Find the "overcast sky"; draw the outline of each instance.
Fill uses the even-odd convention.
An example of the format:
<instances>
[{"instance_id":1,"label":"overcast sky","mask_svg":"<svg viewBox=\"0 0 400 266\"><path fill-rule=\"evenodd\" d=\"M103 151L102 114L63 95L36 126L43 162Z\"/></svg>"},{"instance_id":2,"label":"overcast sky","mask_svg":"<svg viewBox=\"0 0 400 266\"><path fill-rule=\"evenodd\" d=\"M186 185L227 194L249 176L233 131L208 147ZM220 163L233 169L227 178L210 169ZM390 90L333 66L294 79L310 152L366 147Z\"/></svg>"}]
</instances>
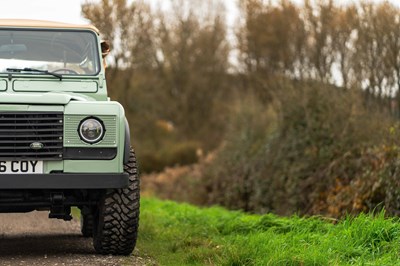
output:
<instances>
[{"instance_id":1,"label":"overcast sky","mask_svg":"<svg viewBox=\"0 0 400 266\"><path fill-rule=\"evenodd\" d=\"M31 19L48 20L80 24L87 24L87 21L81 17L81 3L85 2L81 0L13 0L1 0L0 18L14 18Z\"/></svg>"},{"instance_id":2,"label":"overcast sky","mask_svg":"<svg viewBox=\"0 0 400 266\"><path fill-rule=\"evenodd\" d=\"M81 17L81 4L85 2L85 0L1 0L0 18L17 18L32 19L47 20L71 23L80 24L86 24L89 22ZM229 24L232 24L237 14L236 5L237 0L223 0L227 6ZM338 3L353 2L350 0L337 0ZM390 2L400 5L400 0L391 0ZM152 3L158 2L162 2L162 0L146 0ZM297 2L303 2L303 0L294 0ZM373 0L375 3L383 0Z\"/></svg>"}]
</instances>

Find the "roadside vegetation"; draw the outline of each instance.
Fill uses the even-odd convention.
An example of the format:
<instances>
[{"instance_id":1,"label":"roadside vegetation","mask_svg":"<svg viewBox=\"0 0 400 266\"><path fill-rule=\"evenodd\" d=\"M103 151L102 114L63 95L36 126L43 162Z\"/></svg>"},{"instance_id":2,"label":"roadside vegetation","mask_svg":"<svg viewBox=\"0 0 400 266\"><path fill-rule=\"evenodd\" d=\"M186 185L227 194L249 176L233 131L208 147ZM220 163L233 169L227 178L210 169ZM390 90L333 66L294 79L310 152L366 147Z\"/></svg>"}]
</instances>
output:
<instances>
[{"instance_id":1,"label":"roadside vegetation","mask_svg":"<svg viewBox=\"0 0 400 266\"><path fill-rule=\"evenodd\" d=\"M396 218L385 218L384 211L374 215L362 214L356 217L348 216L340 220L328 219L321 217L314 217L304 218L296 216L284 218L270 214L264 215L253 215L232 211L228 211L220 207L200 208L191 205L159 200L152 198L142 198L140 227L137 248L140 256L148 256L160 265L338 265L398 265L400 257L398 250L400 238L400 221Z\"/></svg>"},{"instance_id":2,"label":"roadside vegetation","mask_svg":"<svg viewBox=\"0 0 400 266\"><path fill-rule=\"evenodd\" d=\"M103 37L114 44L113 51L108 59L107 82L111 97L124 105L131 126L132 142L136 148L142 176L144 195L207 206L219 205L235 211L228 211L220 207L200 208L146 197L142 200L138 247L139 253L149 256L161 265L399 265L400 224L397 216L400 212L400 177L400 8L386 1L378 2L361 1L353 4L341 5L331 0L280 1L246 0L237 1L240 19L229 28L225 19L227 15L222 1L180 0L161 1L171 8L156 8L147 1L104 0L85 2L82 7L82 15L101 30Z\"/></svg>"},{"instance_id":3,"label":"roadside vegetation","mask_svg":"<svg viewBox=\"0 0 400 266\"><path fill-rule=\"evenodd\" d=\"M142 187L160 198L185 201L205 206L217 204L230 209L262 214L270 212L281 215L320 215L337 218L352 214L386 211L387 215L398 215L400 208L400 152L400 92L400 7L385 1L361 1L342 5L332 0L279 1L249 0L236 1L240 17L234 24L228 25L223 0L164 0L160 9L145 0L92 0L82 4L82 15L101 30L104 38L113 44L112 52L108 58L107 83L111 98L123 103L131 128L133 145L136 149L141 173L164 173L166 168L190 167L171 180L156 178L158 183L152 184L151 178L144 178Z\"/></svg>"},{"instance_id":4,"label":"roadside vegetation","mask_svg":"<svg viewBox=\"0 0 400 266\"><path fill-rule=\"evenodd\" d=\"M226 21L227 14L222 1L170 0L161 8L156 8L147 1L103 0L84 2L81 13L103 33L103 38L111 41L114 49L108 59L107 82L111 98L122 103L128 116L141 171L144 195L207 206L219 205L232 211L220 207L202 208L144 197L142 201L138 247L139 254L152 257L160 265L399 265L400 222L397 217L400 209L400 123L400 8L386 1L378 2L361 1L341 6L332 0L279 1L247 0L238 1L239 19L229 28Z\"/></svg>"}]
</instances>

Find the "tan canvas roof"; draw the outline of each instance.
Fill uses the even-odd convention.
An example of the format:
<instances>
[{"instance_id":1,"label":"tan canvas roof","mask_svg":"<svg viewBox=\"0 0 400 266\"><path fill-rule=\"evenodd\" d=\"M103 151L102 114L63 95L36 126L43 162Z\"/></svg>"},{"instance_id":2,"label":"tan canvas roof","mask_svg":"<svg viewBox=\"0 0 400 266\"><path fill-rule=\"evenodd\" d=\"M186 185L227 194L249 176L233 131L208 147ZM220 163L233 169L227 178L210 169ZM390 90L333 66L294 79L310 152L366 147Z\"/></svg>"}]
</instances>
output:
<instances>
[{"instance_id":1,"label":"tan canvas roof","mask_svg":"<svg viewBox=\"0 0 400 266\"><path fill-rule=\"evenodd\" d=\"M37 20L15 19L0 19L0 27L8 27L29 28L53 28L74 29L89 29L94 31L98 34L99 34L99 30L95 27L91 25L86 25L72 24L59 22L47 21Z\"/></svg>"}]
</instances>

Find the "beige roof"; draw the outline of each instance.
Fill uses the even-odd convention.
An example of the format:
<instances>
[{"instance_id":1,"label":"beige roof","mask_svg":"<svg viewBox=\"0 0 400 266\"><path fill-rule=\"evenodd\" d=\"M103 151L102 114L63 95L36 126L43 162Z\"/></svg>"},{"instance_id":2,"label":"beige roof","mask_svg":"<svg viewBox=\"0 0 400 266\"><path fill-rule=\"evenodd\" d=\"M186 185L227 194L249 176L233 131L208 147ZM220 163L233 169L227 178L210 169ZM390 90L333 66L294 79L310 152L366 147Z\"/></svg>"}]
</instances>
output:
<instances>
[{"instance_id":1,"label":"beige roof","mask_svg":"<svg viewBox=\"0 0 400 266\"><path fill-rule=\"evenodd\" d=\"M98 34L99 34L99 30L95 27L91 25L86 25L72 24L59 22L47 21L38 20L16 19L0 19L0 27L7 27L28 28L53 28L74 29L89 29L94 31Z\"/></svg>"}]
</instances>

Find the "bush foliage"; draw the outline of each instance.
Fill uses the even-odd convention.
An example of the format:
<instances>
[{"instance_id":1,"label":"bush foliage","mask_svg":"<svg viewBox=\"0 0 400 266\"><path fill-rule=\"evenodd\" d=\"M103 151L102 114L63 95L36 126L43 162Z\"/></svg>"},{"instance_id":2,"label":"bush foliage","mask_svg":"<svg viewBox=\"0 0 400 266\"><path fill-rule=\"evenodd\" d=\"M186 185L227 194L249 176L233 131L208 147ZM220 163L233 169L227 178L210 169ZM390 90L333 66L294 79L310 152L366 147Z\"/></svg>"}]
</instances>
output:
<instances>
[{"instance_id":1,"label":"bush foliage","mask_svg":"<svg viewBox=\"0 0 400 266\"><path fill-rule=\"evenodd\" d=\"M217 158L206 171L205 180L208 184L208 202L221 204L233 208L259 212L271 211L282 214L288 214L296 212L311 214L323 213L336 216L351 212L357 212L374 208L381 202L386 201L391 205L390 200L385 198L386 190L395 184L387 179L385 185L380 183L380 177L395 158L386 157L389 154L381 154L379 148L383 139L387 138L391 120L381 113L374 113L365 108L357 93L327 86L315 84L295 84L285 83L278 87L273 110L264 109L260 103L244 104L239 107L238 113L233 115L232 128L227 134L226 143L218 153ZM372 156L380 156L385 165L371 170ZM377 185L382 194L378 196Z\"/></svg>"},{"instance_id":2,"label":"bush foliage","mask_svg":"<svg viewBox=\"0 0 400 266\"><path fill-rule=\"evenodd\" d=\"M82 7L82 14L99 28L114 45L107 72L107 83L111 97L124 105L131 126L132 142L136 148L142 172L158 172L170 167L195 163L201 158L194 174L183 170L184 178L173 178L174 183L154 186L156 194L203 204L217 204L253 212L272 211L281 214L323 214L335 216L385 208L389 214L397 214L400 206L399 177L399 129L397 120L400 108L400 8L388 2L376 3L364 1L342 6L330 0L303 1L302 5L289 1L241 0L238 4L240 20L230 29L226 22L226 10L220 0L202 1L166 0L168 8L155 10L147 1L104 0L99 2L86 2ZM213 160L204 160L200 154L213 154ZM234 42L229 32L236 33ZM233 55L237 64L230 64Z\"/></svg>"}]
</instances>

